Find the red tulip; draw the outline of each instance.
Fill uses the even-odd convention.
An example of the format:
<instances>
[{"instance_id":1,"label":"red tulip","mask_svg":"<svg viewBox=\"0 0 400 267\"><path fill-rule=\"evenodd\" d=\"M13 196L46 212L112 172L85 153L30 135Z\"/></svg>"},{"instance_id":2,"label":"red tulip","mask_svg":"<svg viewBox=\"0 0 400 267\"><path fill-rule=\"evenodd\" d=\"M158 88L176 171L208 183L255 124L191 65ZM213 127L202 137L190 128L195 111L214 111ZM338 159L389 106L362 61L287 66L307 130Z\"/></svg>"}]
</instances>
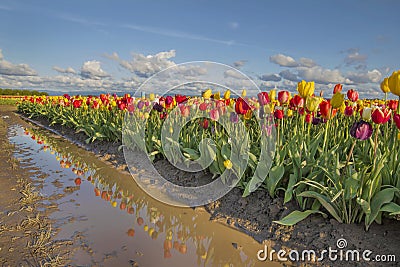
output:
<instances>
[{"instance_id":1,"label":"red tulip","mask_svg":"<svg viewBox=\"0 0 400 267\"><path fill-rule=\"evenodd\" d=\"M371 117L373 122L377 124L383 124L389 121L389 120L391 116L391 110L389 109L382 109L376 108L372 113Z\"/></svg>"},{"instance_id":2,"label":"red tulip","mask_svg":"<svg viewBox=\"0 0 400 267\"><path fill-rule=\"evenodd\" d=\"M73 100L73 104L74 108L80 108L83 102L82 100Z\"/></svg>"},{"instance_id":3,"label":"red tulip","mask_svg":"<svg viewBox=\"0 0 400 267\"><path fill-rule=\"evenodd\" d=\"M97 101L93 101L92 108L93 109L99 109L100 105Z\"/></svg>"},{"instance_id":4,"label":"red tulip","mask_svg":"<svg viewBox=\"0 0 400 267\"><path fill-rule=\"evenodd\" d=\"M345 109L344 114L347 116L352 116L354 111L352 107L351 106L347 106Z\"/></svg>"},{"instance_id":5,"label":"red tulip","mask_svg":"<svg viewBox=\"0 0 400 267\"><path fill-rule=\"evenodd\" d=\"M171 108L173 104L173 98L172 96L168 96L165 98L165 102L166 108Z\"/></svg>"},{"instance_id":6,"label":"red tulip","mask_svg":"<svg viewBox=\"0 0 400 267\"><path fill-rule=\"evenodd\" d=\"M297 95L296 95L291 99L289 104L291 108L303 107L304 105L304 100L301 96Z\"/></svg>"},{"instance_id":7,"label":"red tulip","mask_svg":"<svg viewBox=\"0 0 400 267\"><path fill-rule=\"evenodd\" d=\"M77 177L79 178L74 179L76 180L74 181L77 186L80 186L81 184L81 178Z\"/></svg>"},{"instance_id":8,"label":"red tulip","mask_svg":"<svg viewBox=\"0 0 400 267\"><path fill-rule=\"evenodd\" d=\"M333 91L333 94L336 94L337 92L341 92L343 88L342 84L336 84Z\"/></svg>"},{"instance_id":9,"label":"red tulip","mask_svg":"<svg viewBox=\"0 0 400 267\"><path fill-rule=\"evenodd\" d=\"M287 91L279 91L278 94L278 101L282 104L287 103L289 99L289 92Z\"/></svg>"},{"instance_id":10,"label":"red tulip","mask_svg":"<svg viewBox=\"0 0 400 267\"><path fill-rule=\"evenodd\" d=\"M236 101L235 106L235 110L237 114L241 114L242 115L246 114L250 107L246 101L243 98L239 97Z\"/></svg>"},{"instance_id":11,"label":"red tulip","mask_svg":"<svg viewBox=\"0 0 400 267\"><path fill-rule=\"evenodd\" d=\"M276 111L275 109L274 116L275 118L281 120L279 119L283 119L284 115L283 111L279 109L277 109Z\"/></svg>"},{"instance_id":12,"label":"red tulip","mask_svg":"<svg viewBox=\"0 0 400 267\"><path fill-rule=\"evenodd\" d=\"M126 104L123 102L119 102L121 103L117 104L119 109L122 110L124 110L126 108Z\"/></svg>"},{"instance_id":13,"label":"red tulip","mask_svg":"<svg viewBox=\"0 0 400 267\"><path fill-rule=\"evenodd\" d=\"M398 101L396 100L389 100L387 105L389 109L393 110L391 111L396 111L398 107Z\"/></svg>"},{"instance_id":14,"label":"red tulip","mask_svg":"<svg viewBox=\"0 0 400 267\"><path fill-rule=\"evenodd\" d=\"M358 92L352 89L350 89L349 91L348 89L347 95L348 99L353 102L356 102L358 100L359 96Z\"/></svg>"},{"instance_id":15,"label":"red tulip","mask_svg":"<svg viewBox=\"0 0 400 267\"><path fill-rule=\"evenodd\" d=\"M175 98L176 102L179 104L184 102L188 99L186 98L188 97L180 95L176 95Z\"/></svg>"},{"instance_id":16,"label":"red tulip","mask_svg":"<svg viewBox=\"0 0 400 267\"><path fill-rule=\"evenodd\" d=\"M207 103L204 102L199 105L199 109L202 111L205 111L207 108Z\"/></svg>"},{"instance_id":17,"label":"red tulip","mask_svg":"<svg viewBox=\"0 0 400 267\"><path fill-rule=\"evenodd\" d=\"M400 114L395 114L393 119L398 129L400 130Z\"/></svg>"},{"instance_id":18,"label":"red tulip","mask_svg":"<svg viewBox=\"0 0 400 267\"><path fill-rule=\"evenodd\" d=\"M311 114L307 114L305 118L306 123L311 123L313 119L313 115Z\"/></svg>"},{"instance_id":19,"label":"red tulip","mask_svg":"<svg viewBox=\"0 0 400 267\"><path fill-rule=\"evenodd\" d=\"M128 236L133 237L135 235L135 231L132 227L131 229L128 229L127 234Z\"/></svg>"},{"instance_id":20,"label":"red tulip","mask_svg":"<svg viewBox=\"0 0 400 267\"><path fill-rule=\"evenodd\" d=\"M267 92L261 92L257 94L258 98L259 104L263 106L264 105L268 104L270 101L269 96Z\"/></svg>"},{"instance_id":21,"label":"red tulip","mask_svg":"<svg viewBox=\"0 0 400 267\"><path fill-rule=\"evenodd\" d=\"M322 101L319 105L320 112L322 117L326 119L330 117L331 113L331 107L330 102L323 100L325 101Z\"/></svg>"},{"instance_id":22,"label":"red tulip","mask_svg":"<svg viewBox=\"0 0 400 267\"><path fill-rule=\"evenodd\" d=\"M201 125L203 129L207 129L209 127L209 123L208 119L204 119L201 124Z\"/></svg>"}]
</instances>

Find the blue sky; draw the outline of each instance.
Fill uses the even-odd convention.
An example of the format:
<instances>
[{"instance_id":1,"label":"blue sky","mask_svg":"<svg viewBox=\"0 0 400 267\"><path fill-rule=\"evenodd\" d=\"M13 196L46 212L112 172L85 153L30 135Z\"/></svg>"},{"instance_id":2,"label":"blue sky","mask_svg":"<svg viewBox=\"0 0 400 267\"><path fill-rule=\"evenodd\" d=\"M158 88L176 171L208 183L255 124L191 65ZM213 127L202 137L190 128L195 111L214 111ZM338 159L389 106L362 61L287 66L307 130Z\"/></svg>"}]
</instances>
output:
<instances>
[{"instance_id":1,"label":"blue sky","mask_svg":"<svg viewBox=\"0 0 400 267\"><path fill-rule=\"evenodd\" d=\"M398 48L400 37L398 33L400 1L172 1L18 1L5 0L0 3L0 87L40 88L63 91L74 90L89 90L98 91L135 89L148 77L160 70L175 64L196 60L209 60L235 66L255 80L263 88L273 88L295 90L298 80L315 80L317 89L330 92L335 83L344 83L346 88L359 89L365 97L380 95L379 82L393 71L399 69L400 55Z\"/></svg>"}]
</instances>

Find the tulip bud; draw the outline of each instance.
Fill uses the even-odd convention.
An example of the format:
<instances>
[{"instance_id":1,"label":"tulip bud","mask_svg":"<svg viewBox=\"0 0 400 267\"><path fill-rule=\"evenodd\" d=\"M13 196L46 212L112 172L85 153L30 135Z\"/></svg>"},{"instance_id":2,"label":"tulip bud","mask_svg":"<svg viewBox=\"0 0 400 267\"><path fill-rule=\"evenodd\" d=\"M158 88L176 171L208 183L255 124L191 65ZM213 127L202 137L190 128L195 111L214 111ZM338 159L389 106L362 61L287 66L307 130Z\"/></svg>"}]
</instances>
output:
<instances>
[{"instance_id":1,"label":"tulip bud","mask_svg":"<svg viewBox=\"0 0 400 267\"><path fill-rule=\"evenodd\" d=\"M333 91L333 94L337 94L335 93L341 92L343 87L342 84L336 84Z\"/></svg>"},{"instance_id":2,"label":"tulip bud","mask_svg":"<svg viewBox=\"0 0 400 267\"><path fill-rule=\"evenodd\" d=\"M210 98L212 94L212 90L211 89L207 89L204 93L203 91L203 95L202 95L204 99L209 99Z\"/></svg>"},{"instance_id":3,"label":"tulip bud","mask_svg":"<svg viewBox=\"0 0 400 267\"><path fill-rule=\"evenodd\" d=\"M369 121L371 119L372 109L367 107L363 109L362 112L362 116L361 116L363 120Z\"/></svg>"},{"instance_id":4,"label":"tulip bud","mask_svg":"<svg viewBox=\"0 0 400 267\"><path fill-rule=\"evenodd\" d=\"M279 109L277 109L276 111L275 109L274 116L275 118L279 120L282 119L283 119L284 115L283 111Z\"/></svg>"},{"instance_id":5,"label":"tulip bud","mask_svg":"<svg viewBox=\"0 0 400 267\"><path fill-rule=\"evenodd\" d=\"M230 99L230 95L231 93L229 89L227 89L224 94L224 99L226 100Z\"/></svg>"},{"instance_id":6,"label":"tulip bud","mask_svg":"<svg viewBox=\"0 0 400 267\"><path fill-rule=\"evenodd\" d=\"M359 96L358 92L352 89L351 89L347 92L347 96L350 101L355 102L358 100Z\"/></svg>"},{"instance_id":7,"label":"tulip bud","mask_svg":"<svg viewBox=\"0 0 400 267\"><path fill-rule=\"evenodd\" d=\"M287 103L289 99L289 92L287 91L279 91L278 94L278 101L282 104Z\"/></svg>"},{"instance_id":8,"label":"tulip bud","mask_svg":"<svg viewBox=\"0 0 400 267\"><path fill-rule=\"evenodd\" d=\"M299 93L302 98L307 98L305 97L311 96L314 94L315 86L314 82L307 82L303 80L302 81L298 83L298 85L297 89Z\"/></svg>"},{"instance_id":9,"label":"tulip bud","mask_svg":"<svg viewBox=\"0 0 400 267\"><path fill-rule=\"evenodd\" d=\"M377 124L383 124L387 122L388 122L391 117L391 110L389 109L382 109L376 108L372 113L371 117L373 122Z\"/></svg>"},{"instance_id":10,"label":"tulip bud","mask_svg":"<svg viewBox=\"0 0 400 267\"><path fill-rule=\"evenodd\" d=\"M381 83L380 85L381 89L384 93L386 93L390 92L389 85L389 78L384 78L384 79Z\"/></svg>"},{"instance_id":11,"label":"tulip bud","mask_svg":"<svg viewBox=\"0 0 400 267\"><path fill-rule=\"evenodd\" d=\"M394 121L398 129L400 130L400 115L399 114L395 114L393 118Z\"/></svg>"},{"instance_id":12,"label":"tulip bud","mask_svg":"<svg viewBox=\"0 0 400 267\"><path fill-rule=\"evenodd\" d=\"M228 159L224 161L224 165L227 170L228 168L228 170L232 168L233 166L232 162Z\"/></svg>"},{"instance_id":13,"label":"tulip bud","mask_svg":"<svg viewBox=\"0 0 400 267\"><path fill-rule=\"evenodd\" d=\"M392 74L388 79L388 86L391 92L396 95L399 96L400 96L400 70L397 71L392 73Z\"/></svg>"}]
</instances>

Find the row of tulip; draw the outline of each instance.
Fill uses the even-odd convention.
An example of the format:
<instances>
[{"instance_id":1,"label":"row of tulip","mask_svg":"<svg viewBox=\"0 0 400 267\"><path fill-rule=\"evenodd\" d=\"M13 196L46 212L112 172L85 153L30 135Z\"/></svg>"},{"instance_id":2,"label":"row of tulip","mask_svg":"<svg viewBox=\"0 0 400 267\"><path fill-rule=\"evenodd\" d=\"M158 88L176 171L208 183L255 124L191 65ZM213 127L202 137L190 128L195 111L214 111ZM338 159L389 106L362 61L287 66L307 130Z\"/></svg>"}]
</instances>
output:
<instances>
[{"instance_id":1,"label":"row of tulip","mask_svg":"<svg viewBox=\"0 0 400 267\"><path fill-rule=\"evenodd\" d=\"M256 97L246 97L245 89L239 98L231 98L229 89L221 96L219 92L214 93L208 88L201 97L191 97L179 95L162 97L151 94L137 98L126 95L121 97L102 94L98 97L90 96L26 97L18 106L19 110L33 117L45 117L52 124L61 124L86 133L88 137L87 142L102 139L112 141L121 141L125 113L132 115L133 131L129 134L131 145L146 151L152 159L166 157L175 164L197 161L208 151L208 159L203 159L202 166L209 166L209 171L216 176L224 175L226 170L233 170L240 178L238 186L244 189L245 197L261 184L273 196L283 194L285 203L295 199L302 210L290 214L277 223L291 225L313 213L329 214L340 222L350 223L364 221L367 229L373 221L380 222L383 214L394 216L400 213L399 199L400 193L400 159L397 152L400 146L400 123L399 100L361 100L357 91L350 89L344 95L342 84L335 85L332 99L314 96L314 82L300 81L297 87L298 94L292 95L287 91L260 92ZM400 96L400 70L383 80L381 88L384 92ZM262 141L272 137L276 130L276 154L263 154ZM202 141L205 137L215 141L212 149ZM247 161L243 166L242 157L232 156L245 154ZM233 129L240 132L234 136L229 136ZM272 162L272 167L268 173L268 162ZM186 125L181 129L175 126ZM249 146L239 145L243 142Z\"/></svg>"}]
</instances>

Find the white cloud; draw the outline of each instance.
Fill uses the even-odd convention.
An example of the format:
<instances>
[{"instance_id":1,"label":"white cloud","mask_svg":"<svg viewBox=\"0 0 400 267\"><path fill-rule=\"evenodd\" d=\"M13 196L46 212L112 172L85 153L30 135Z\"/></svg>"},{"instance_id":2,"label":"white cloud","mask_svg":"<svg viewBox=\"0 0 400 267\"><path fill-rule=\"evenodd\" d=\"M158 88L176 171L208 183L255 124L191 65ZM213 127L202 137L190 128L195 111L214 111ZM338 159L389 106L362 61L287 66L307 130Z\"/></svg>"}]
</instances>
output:
<instances>
[{"instance_id":1,"label":"white cloud","mask_svg":"<svg viewBox=\"0 0 400 267\"><path fill-rule=\"evenodd\" d=\"M233 64L234 67L239 68L243 66L248 61L244 60L237 60L239 61L235 61Z\"/></svg>"},{"instance_id":2,"label":"white cloud","mask_svg":"<svg viewBox=\"0 0 400 267\"><path fill-rule=\"evenodd\" d=\"M314 81L318 83L324 84L335 83L350 83L351 81L345 78L341 72L341 71L337 69L332 69L334 70L324 68L319 66L314 66L316 67L308 68L302 67L298 68L298 76L305 80Z\"/></svg>"},{"instance_id":3,"label":"white cloud","mask_svg":"<svg viewBox=\"0 0 400 267\"><path fill-rule=\"evenodd\" d=\"M282 54L278 54L270 56L270 62L277 64L282 67L292 67L290 68L297 67L304 67L311 68L317 65L315 61L309 58L302 57L297 61L292 57Z\"/></svg>"},{"instance_id":4,"label":"white cloud","mask_svg":"<svg viewBox=\"0 0 400 267\"><path fill-rule=\"evenodd\" d=\"M306 67L311 68L317 65L315 61L309 58L305 58L303 57L299 59L299 65L303 67Z\"/></svg>"},{"instance_id":5,"label":"white cloud","mask_svg":"<svg viewBox=\"0 0 400 267\"><path fill-rule=\"evenodd\" d=\"M282 77L282 78L290 81L294 81L295 82L299 80L299 79L296 73L291 72L288 68L287 70L284 70L279 73L280 77Z\"/></svg>"},{"instance_id":6,"label":"white cloud","mask_svg":"<svg viewBox=\"0 0 400 267\"><path fill-rule=\"evenodd\" d=\"M241 73L237 71L232 69L229 69L224 72L224 77L227 78L243 79L244 77L242 73L241 75Z\"/></svg>"},{"instance_id":7,"label":"white cloud","mask_svg":"<svg viewBox=\"0 0 400 267\"><path fill-rule=\"evenodd\" d=\"M274 81L276 82L281 81L282 78L277 74L264 74L259 77L260 80L265 81Z\"/></svg>"},{"instance_id":8,"label":"white cloud","mask_svg":"<svg viewBox=\"0 0 400 267\"><path fill-rule=\"evenodd\" d=\"M72 67L68 67L65 69L62 68L57 66L53 66L53 69L60 73L72 74L76 74L76 72Z\"/></svg>"},{"instance_id":9,"label":"white cloud","mask_svg":"<svg viewBox=\"0 0 400 267\"><path fill-rule=\"evenodd\" d=\"M270 62L277 64L284 67L297 67L298 65L298 63L292 57L281 54L278 54L270 56Z\"/></svg>"},{"instance_id":10,"label":"white cloud","mask_svg":"<svg viewBox=\"0 0 400 267\"><path fill-rule=\"evenodd\" d=\"M110 75L102 69L101 70L101 65L99 61L94 60L85 62L84 63L81 69L81 76L84 78L99 80L105 78L110 77Z\"/></svg>"},{"instance_id":11,"label":"white cloud","mask_svg":"<svg viewBox=\"0 0 400 267\"><path fill-rule=\"evenodd\" d=\"M372 69L374 70L363 72L349 72L347 75L347 76L352 82L357 83L379 83L382 79L382 74L379 70L375 69Z\"/></svg>"},{"instance_id":12,"label":"white cloud","mask_svg":"<svg viewBox=\"0 0 400 267\"><path fill-rule=\"evenodd\" d=\"M138 53L132 53L132 59L129 61L121 59L116 52L110 55L106 55L106 57L119 63L120 66L141 77L149 77L163 69L176 65L173 61L169 60L174 57L176 54L175 50L169 50L171 51L160 52L154 55L145 55Z\"/></svg>"},{"instance_id":13,"label":"white cloud","mask_svg":"<svg viewBox=\"0 0 400 267\"><path fill-rule=\"evenodd\" d=\"M4 59L1 48L0 50L0 75L21 76L36 76L37 72L31 68L28 64L14 64Z\"/></svg>"}]
</instances>

